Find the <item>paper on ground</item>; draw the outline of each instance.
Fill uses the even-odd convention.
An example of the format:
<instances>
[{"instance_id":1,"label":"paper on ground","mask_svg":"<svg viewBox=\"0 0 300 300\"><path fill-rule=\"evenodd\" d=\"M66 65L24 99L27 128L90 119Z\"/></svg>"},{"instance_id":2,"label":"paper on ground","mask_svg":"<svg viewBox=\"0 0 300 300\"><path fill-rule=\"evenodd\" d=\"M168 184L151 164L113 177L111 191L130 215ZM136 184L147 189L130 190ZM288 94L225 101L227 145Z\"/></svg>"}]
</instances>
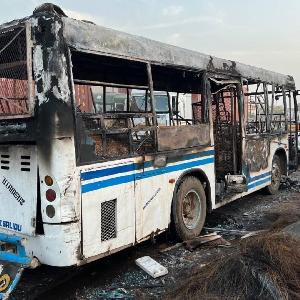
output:
<instances>
[{"instance_id":1,"label":"paper on ground","mask_svg":"<svg viewBox=\"0 0 300 300\"><path fill-rule=\"evenodd\" d=\"M168 274L168 269L163 266L150 257L149 256L145 256L140 258L135 261L137 265L147 273L154 278L156 278Z\"/></svg>"}]
</instances>

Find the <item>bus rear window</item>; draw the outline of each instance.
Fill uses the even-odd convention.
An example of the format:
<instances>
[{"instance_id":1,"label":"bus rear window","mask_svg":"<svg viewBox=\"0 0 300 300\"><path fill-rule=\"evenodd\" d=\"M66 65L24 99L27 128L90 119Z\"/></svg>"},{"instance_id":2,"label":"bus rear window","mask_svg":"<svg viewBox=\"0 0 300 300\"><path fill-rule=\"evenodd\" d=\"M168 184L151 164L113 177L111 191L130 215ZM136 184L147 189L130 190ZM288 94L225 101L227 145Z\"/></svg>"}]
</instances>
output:
<instances>
[{"instance_id":1,"label":"bus rear window","mask_svg":"<svg viewBox=\"0 0 300 300\"><path fill-rule=\"evenodd\" d=\"M15 117L19 116L22 117L29 114L31 110L29 101L30 97L28 73L27 47L26 34L27 29L26 26L19 27L0 32L0 118Z\"/></svg>"}]
</instances>

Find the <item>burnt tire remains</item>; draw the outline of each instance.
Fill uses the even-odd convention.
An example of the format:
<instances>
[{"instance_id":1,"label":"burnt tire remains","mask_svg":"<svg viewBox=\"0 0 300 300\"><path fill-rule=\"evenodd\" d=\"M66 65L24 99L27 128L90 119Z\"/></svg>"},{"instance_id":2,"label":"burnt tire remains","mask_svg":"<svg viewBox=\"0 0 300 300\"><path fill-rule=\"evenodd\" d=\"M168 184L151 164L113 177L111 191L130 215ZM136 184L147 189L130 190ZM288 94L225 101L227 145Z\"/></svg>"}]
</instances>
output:
<instances>
[{"instance_id":1,"label":"burnt tire remains","mask_svg":"<svg viewBox=\"0 0 300 300\"><path fill-rule=\"evenodd\" d=\"M176 235L181 241L192 239L200 235L202 228L203 228L206 216L206 197L204 189L200 181L195 177L189 176L184 178L179 187L173 199L172 208L172 216L173 226L175 230Z\"/></svg>"},{"instance_id":2,"label":"burnt tire remains","mask_svg":"<svg viewBox=\"0 0 300 300\"><path fill-rule=\"evenodd\" d=\"M283 163L281 159L278 155L275 154L272 162L271 177L271 184L268 186L266 188L267 193L273 195L277 193L279 189L283 172L282 167Z\"/></svg>"}]
</instances>

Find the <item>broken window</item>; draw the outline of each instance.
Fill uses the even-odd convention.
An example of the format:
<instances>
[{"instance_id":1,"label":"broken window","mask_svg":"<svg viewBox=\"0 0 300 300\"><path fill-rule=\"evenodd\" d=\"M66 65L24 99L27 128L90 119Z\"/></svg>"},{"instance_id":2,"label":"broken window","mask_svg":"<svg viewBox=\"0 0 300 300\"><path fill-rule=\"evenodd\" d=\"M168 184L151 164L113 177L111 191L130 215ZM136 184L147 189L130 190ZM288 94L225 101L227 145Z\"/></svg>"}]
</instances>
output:
<instances>
[{"instance_id":1,"label":"broken window","mask_svg":"<svg viewBox=\"0 0 300 300\"><path fill-rule=\"evenodd\" d=\"M265 85L260 82L258 83L248 84L243 87L246 91L244 94L248 102L244 104L248 107L246 122L246 134L259 134L267 132L268 108L269 108L268 102L268 98L266 96L265 89Z\"/></svg>"},{"instance_id":2,"label":"broken window","mask_svg":"<svg viewBox=\"0 0 300 300\"><path fill-rule=\"evenodd\" d=\"M0 32L0 116L3 117L22 116L30 114L32 110L32 103L29 102L31 98L30 94L33 89L30 83L32 74L27 70L31 70L31 58L28 57L27 53L31 53L30 46L28 45L26 35L29 29L27 26L20 26L13 28L5 30L7 31Z\"/></svg>"},{"instance_id":3,"label":"broken window","mask_svg":"<svg viewBox=\"0 0 300 300\"><path fill-rule=\"evenodd\" d=\"M268 132L272 133L281 132L286 130L286 96L283 88L282 87L260 82L261 83L247 84L246 87L245 97L247 97L248 106L248 110L246 126L246 134L260 134Z\"/></svg>"},{"instance_id":4,"label":"broken window","mask_svg":"<svg viewBox=\"0 0 300 300\"><path fill-rule=\"evenodd\" d=\"M75 90L78 152L78 159L80 163L89 163L103 160L127 157L129 156L155 152L155 137L154 133L155 129L148 85L148 80L146 64L139 62L134 62L116 58L74 52L72 53L73 73Z\"/></svg>"},{"instance_id":5,"label":"broken window","mask_svg":"<svg viewBox=\"0 0 300 300\"><path fill-rule=\"evenodd\" d=\"M209 145L210 143L210 133L208 113L208 106L206 100L206 96L204 74L200 72L153 65L152 70L155 104L158 105L156 98L160 94L160 98L164 98L164 111L161 110L156 112L158 127L157 133L158 145L158 151L164 151Z\"/></svg>"},{"instance_id":6,"label":"broken window","mask_svg":"<svg viewBox=\"0 0 300 300\"><path fill-rule=\"evenodd\" d=\"M286 96L285 91L282 87L271 85L266 85L268 94L269 110L269 119L270 124L269 128L270 132L279 132L286 131Z\"/></svg>"}]
</instances>

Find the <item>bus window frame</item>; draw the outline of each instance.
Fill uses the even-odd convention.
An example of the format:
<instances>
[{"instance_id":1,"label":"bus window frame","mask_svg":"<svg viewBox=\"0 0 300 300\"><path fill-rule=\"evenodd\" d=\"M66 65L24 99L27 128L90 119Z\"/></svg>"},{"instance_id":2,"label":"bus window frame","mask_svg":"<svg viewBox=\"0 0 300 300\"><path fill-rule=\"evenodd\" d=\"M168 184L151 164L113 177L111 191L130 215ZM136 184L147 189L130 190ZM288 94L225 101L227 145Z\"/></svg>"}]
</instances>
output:
<instances>
[{"instance_id":1,"label":"bus window frame","mask_svg":"<svg viewBox=\"0 0 300 300\"><path fill-rule=\"evenodd\" d=\"M258 85L262 84L263 88L263 92L244 92L244 104L245 102L245 97L255 96L255 94L259 95L263 94L265 109L266 118L265 116L266 127L265 131L261 132L247 133L247 126L249 123L249 111L247 106L247 118L244 125L245 131L245 136L251 137L258 136L271 136L281 134L288 134L288 127L287 104L287 99L286 95L287 91L284 86L275 86L274 83L262 82L253 83ZM280 114L280 115L284 116L284 129L278 130L272 128L272 122L273 124L272 118L274 114L273 112L275 104L276 88L281 88L282 90L283 103L284 113ZM269 99L269 95L273 98L270 106ZM268 90L268 86L273 86L271 91ZM247 79L243 78L243 81L247 83ZM256 111L256 119L257 117L257 109ZM248 82L246 85L248 86Z\"/></svg>"},{"instance_id":2,"label":"bus window frame","mask_svg":"<svg viewBox=\"0 0 300 300\"><path fill-rule=\"evenodd\" d=\"M190 150L201 149L212 145L211 134L211 120L209 112L211 110L209 102L206 95L207 77L206 72L202 70L192 70L193 72L202 72L202 83L204 99L206 107L205 111L206 115L206 124L209 130L210 142L203 145L195 145L191 147L177 148L173 150L167 150L159 151L158 139L157 135L158 133L157 114L156 110L152 72L152 65L150 62L123 58L130 62L131 61L145 64L148 81L148 86L138 86L122 84L117 84L109 82L82 80L74 79L72 55L73 50L69 48L69 67L72 90L71 98L72 97L74 116L75 120L76 160L79 166L99 163L127 158L138 157L142 155L154 155L169 154L181 153ZM95 85L99 85L126 88L147 89L150 95L150 103L151 109L145 113L152 114L154 138L154 144L153 151L142 154L132 153L130 150L128 155L124 156L112 157L100 159L99 160L83 161L80 158L80 131L78 128L78 120L76 108L76 98L74 92L74 87L76 83ZM109 55L103 53L97 53L101 56L113 59L119 59L121 57ZM170 67L175 70L190 71L174 66ZM90 52L74 50L78 53L88 54ZM177 126L170 126L176 129Z\"/></svg>"}]
</instances>

